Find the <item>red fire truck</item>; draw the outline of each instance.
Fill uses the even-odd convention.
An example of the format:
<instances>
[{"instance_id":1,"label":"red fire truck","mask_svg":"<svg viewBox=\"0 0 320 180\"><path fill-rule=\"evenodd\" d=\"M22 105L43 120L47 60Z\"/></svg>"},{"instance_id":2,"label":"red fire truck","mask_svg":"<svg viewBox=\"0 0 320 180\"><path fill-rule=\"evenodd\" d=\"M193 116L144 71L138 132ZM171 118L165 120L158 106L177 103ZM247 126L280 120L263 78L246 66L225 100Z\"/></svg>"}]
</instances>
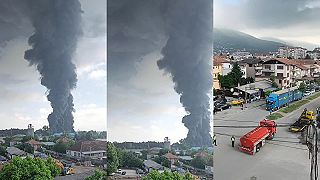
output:
<instances>
[{"instance_id":1,"label":"red fire truck","mask_svg":"<svg viewBox=\"0 0 320 180\"><path fill-rule=\"evenodd\" d=\"M274 136L276 132L276 122L269 120L265 119L261 121L260 122L259 126L254 129L246 134L242 137L240 138L240 142L239 149L244 152L252 155L259 151L261 147L265 144L266 139L269 140L273 139Z\"/></svg>"}]
</instances>

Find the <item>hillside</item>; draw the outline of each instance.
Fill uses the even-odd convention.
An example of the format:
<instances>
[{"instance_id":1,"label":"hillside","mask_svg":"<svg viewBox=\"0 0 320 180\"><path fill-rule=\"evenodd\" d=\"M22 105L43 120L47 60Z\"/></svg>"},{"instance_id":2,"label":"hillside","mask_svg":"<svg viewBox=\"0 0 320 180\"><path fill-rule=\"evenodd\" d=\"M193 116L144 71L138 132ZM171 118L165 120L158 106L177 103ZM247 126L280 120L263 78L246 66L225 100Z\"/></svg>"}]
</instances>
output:
<instances>
[{"instance_id":1,"label":"hillside","mask_svg":"<svg viewBox=\"0 0 320 180\"><path fill-rule=\"evenodd\" d=\"M216 29L215 27L214 32L214 37L213 35L214 43L214 53L226 52L230 52L230 53L241 50L245 50L254 53L264 53L273 52L277 51L280 46L284 46L284 44L277 42L266 40L259 39L253 36L238 31L226 29Z\"/></svg>"}]
</instances>

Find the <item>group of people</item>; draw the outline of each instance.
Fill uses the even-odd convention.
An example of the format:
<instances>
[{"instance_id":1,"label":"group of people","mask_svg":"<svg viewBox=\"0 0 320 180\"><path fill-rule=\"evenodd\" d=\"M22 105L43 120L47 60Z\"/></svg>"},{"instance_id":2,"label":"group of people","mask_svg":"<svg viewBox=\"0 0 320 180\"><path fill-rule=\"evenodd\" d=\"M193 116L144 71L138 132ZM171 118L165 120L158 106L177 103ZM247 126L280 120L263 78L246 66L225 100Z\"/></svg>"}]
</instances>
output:
<instances>
[{"instance_id":1,"label":"group of people","mask_svg":"<svg viewBox=\"0 0 320 180\"><path fill-rule=\"evenodd\" d=\"M217 141L215 133L213 136L213 143L216 147L217 145ZM231 138L231 144L233 148L235 144L235 138L233 135Z\"/></svg>"}]
</instances>

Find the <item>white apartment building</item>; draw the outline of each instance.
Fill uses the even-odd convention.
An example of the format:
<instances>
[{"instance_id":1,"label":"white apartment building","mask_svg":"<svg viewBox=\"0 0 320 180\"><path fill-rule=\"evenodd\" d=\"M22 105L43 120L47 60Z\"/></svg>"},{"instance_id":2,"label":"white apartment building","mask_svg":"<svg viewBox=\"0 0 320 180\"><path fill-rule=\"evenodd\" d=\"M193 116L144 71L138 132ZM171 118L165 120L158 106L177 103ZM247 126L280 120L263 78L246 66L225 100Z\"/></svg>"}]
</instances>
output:
<instances>
[{"instance_id":1,"label":"white apartment building","mask_svg":"<svg viewBox=\"0 0 320 180\"><path fill-rule=\"evenodd\" d=\"M280 47L278 50L278 55L282 58L286 58L301 59L305 59L307 53L307 49L300 47Z\"/></svg>"},{"instance_id":2,"label":"white apartment building","mask_svg":"<svg viewBox=\"0 0 320 180\"><path fill-rule=\"evenodd\" d=\"M258 79L269 79L273 76L275 76L275 81L279 87L288 87L293 83L291 71L292 71L293 67L288 59L272 59L263 63L262 70L262 75L255 78Z\"/></svg>"}]
</instances>

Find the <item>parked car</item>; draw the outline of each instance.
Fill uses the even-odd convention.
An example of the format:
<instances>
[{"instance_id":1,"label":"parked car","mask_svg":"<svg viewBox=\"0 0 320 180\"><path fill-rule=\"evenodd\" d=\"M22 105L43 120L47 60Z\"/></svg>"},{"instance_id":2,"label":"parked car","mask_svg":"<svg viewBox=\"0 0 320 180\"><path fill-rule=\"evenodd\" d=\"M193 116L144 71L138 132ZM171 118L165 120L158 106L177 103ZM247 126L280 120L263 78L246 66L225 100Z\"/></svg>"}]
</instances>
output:
<instances>
[{"instance_id":1,"label":"parked car","mask_svg":"<svg viewBox=\"0 0 320 180\"><path fill-rule=\"evenodd\" d=\"M245 102L244 101L243 99L238 99L240 100L235 100L231 101L231 105L239 105Z\"/></svg>"},{"instance_id":2,"label":"parked car","mask_svg":"<svg viewBox=\"0 0 320 180\"><path fill-rule=\"evenodd\" d=\"M305 91L304 96L308 96L311 95L311 91Z\"/></svg>"},{"instance_id":3,"label":"parked car","mask_svg":"<svg viewBox=\"0 0 320 180\"><path fill-rule=\"evenodd\" d=\"M144 174L143 170L138 168L136 170L136 174Z\"/></svg>"}]
</instances>

